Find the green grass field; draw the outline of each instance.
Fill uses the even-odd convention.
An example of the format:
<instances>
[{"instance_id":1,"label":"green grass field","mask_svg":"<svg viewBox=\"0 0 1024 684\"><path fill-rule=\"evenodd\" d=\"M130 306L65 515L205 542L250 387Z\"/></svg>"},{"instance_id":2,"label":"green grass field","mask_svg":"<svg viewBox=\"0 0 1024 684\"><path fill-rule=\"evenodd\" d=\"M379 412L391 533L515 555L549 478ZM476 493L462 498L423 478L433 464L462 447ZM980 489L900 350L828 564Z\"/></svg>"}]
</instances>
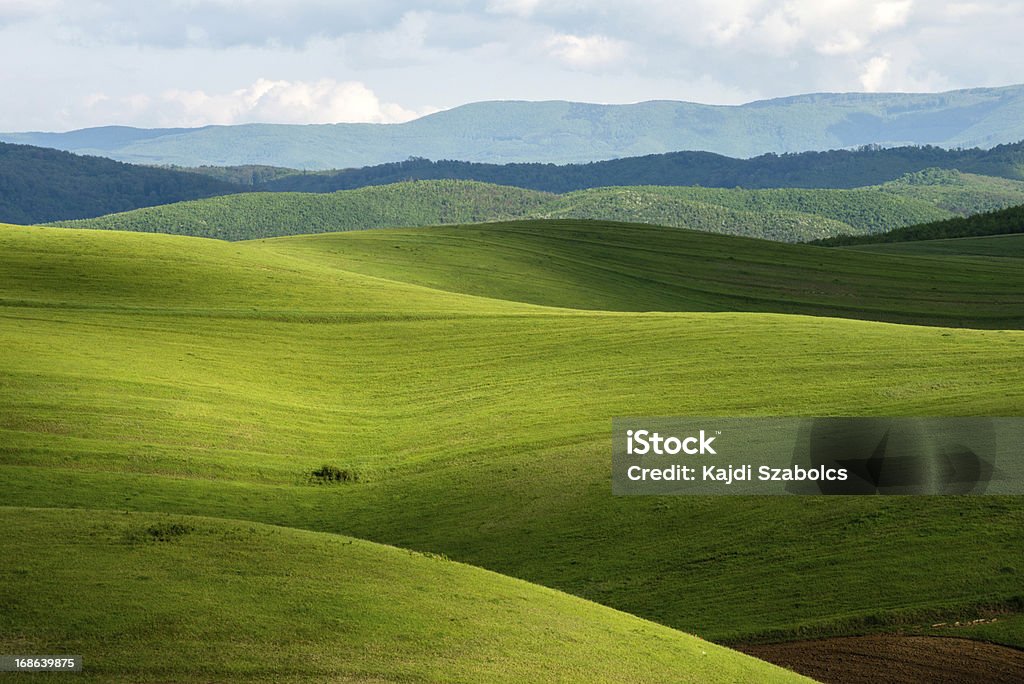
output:
<instances>
[{"instance_id":1,"label":"green grass field","mask_svg":"<svg viewBox=\"0 0 1024 684\"><path fill-rule=\"evenodd\" d=\"M358 541L352 537L449 557L721 642L879 631L1020 606L1024 507L1014 498L615 498L610 495L610 419L618 415L1021 415L1024 411L1024 331L899 325L825 315L1020 327L1020 269L959 258L878 255L629 226L558 223L384 231L242 243L114 232L0 226L0 474L4 495L0 599L0 645L39 648L95 644L100 679L210 680L229 674L267 679L341 678L551 679L697 681L781 676L729 651L708 651L709 666L694 661L701 642L601 607L458 564ZM197 531L165 542L147 540L148 527L182 520ZM325 463L348 471L357 482L320 485L310 474ZM181 652L160 670L158 636L166 628ZM79 608L48 614L24 596L79 603ZM216 655L201 642L220 643L241 633L246 648ZM1020 644L1019 621L989 637ZM146 657L136 665L117 655L134 642ZM139 631L116 632L111 604ZM807 315L770 313L772 300ZM309 644L301 636L316 626L325 637ZM697 299L683 284L712 290ZM169 585L182 602L153 591ZM450 673L442 658L459 651ZM398 641L386 654L372 646Z\"/></svg>"},{"instance_id":2,"label":"green grass field","mask_svg":"<svg viewBox=\"0 0 1024 684\"><path fill-rule=\"evenodd\" d=\"M872 255L640 225L570 221L547 221L414 229L394 229L267 240L253 246L264 251L302 259L318 267L327 267L472 295L578 309L626 311L731 311L796 313L899 322L999 328L1024 328L1024 272L1010 261L958 263L954 269L936 268L934 261L910 257Z\"/></svg>"},{"instance_id":3,"label":"green grass field","mask_svg":"<svg viewBox=\"0 0 1024 684\"><path fill-rule=\"evenodd\" d=\"M945 257L982 257L978 261L991 264L993 258L1006 259L1017 259L1024 258L1024 234L1010 234L963 238L939 239L860 245L848 249L900 255L931 255Z\"/></svg>"},{"instance_id":4,"label":"green grass field","mask_svg":"<svg viewBox=\"0 0 1024 684\"><path fill-rule=\"evenodd\" d=\"M0 559L0 602L0 649L36 653L55 649L85 656L86 681L363 681L521 682L526 681L620 682L625 681L809 681L712 643L554 591L430 555L402 550L340 536L206 518L94 511L0 508L0 529L6 553Z\"/></svg>"}]
</instances>

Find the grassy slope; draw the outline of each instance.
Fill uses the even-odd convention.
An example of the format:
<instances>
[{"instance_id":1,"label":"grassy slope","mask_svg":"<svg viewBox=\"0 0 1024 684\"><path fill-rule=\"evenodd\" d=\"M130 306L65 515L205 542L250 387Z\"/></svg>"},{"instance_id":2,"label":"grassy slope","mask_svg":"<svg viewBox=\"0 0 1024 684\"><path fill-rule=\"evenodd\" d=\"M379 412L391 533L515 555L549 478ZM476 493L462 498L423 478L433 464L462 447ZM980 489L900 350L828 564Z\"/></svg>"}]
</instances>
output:
<instances>
[{"instance_id":1,"label":"grassy slope","mask_svg":"<svg viewBox=\"0 0 1024 684\"><path fill-rule=\"evenodd\" d=\"M1024 234L1011 234L976 237L926 240L860 245L848 248L859 251L903 255L930 255L946 257L954 256L969 257L981 257L983 261L994 258L1024 258Z\"/></svg>"},{"instance_id":2,"label":"grassy slope","mask_svg":"<svg viewBox=\"0 0 1024 684\"><path fill-rule=\"evenodd\" d=\"M0 226L2 293L0 300L4 305L126 310L169 310L201 315L321 319L328 315L346 319L383 316L428 316L473 312L489 314L532 310L522 305L439 293L435 290L397 283L383 284L375 277L336 277L335 270L285 256L257 252L243 245L178 236L119 233L110 238L99 232L33 227ZM396 299L402 302L402 307L393 306Z\"/></svg>"},{"instance_id":3,"label":"grassy slope","mask_svg":"<svg viewBox=\"0 0 1024 684\"><path fill-rule=\"evenodd\" d=\"M947 623L940 627L933 627L925 633L938 634L945 636L976 639L1015 646L1020 649L1024 649L1024 614L1007 614L1000 612L993 617L981 618L978 624L969 624L975 621L967 621L959 626L954 623Z\"/></svg>"},{"instance_id":4,"label":"grassy slope","mask_svg":"<svg viewBox=\"0 0 1024 684\"><path fill-rule=\"evenodd\" d=\"M328 193L255 193L168 205L81 221L61 222L65 226L179 234L238 240L304 233L332 232L381 227L468 223L520 218L577 218L630 221L789 241L803 241L845 234L860 235L907 225L948 218L954 214L935 205L936 198L905 197L881 187L850 190L816 190L788 189L754 190L648 186L598 188L559 195L468 181L419 181ZM973 187L967 193L982 191Z\"/></svg>"},{"instance_id":5,"label":"grassy slope","mask_svg":"<svg viewBox=\"0 0 1024 684\"><path fill-rule=\"evenodd\" d=\"M639 225L569 221L545 221L418 229L395 229L268 240L257 246L261 249L306 259L313 263L457 292L561 307L632 311L751 311L829 315L879 320L988 327L1024 327L1024 272L1009 263L961 263L955 269L937 268L932 261L735 238Z\"/></svg>"},{"instance_id":6,"label":"grassy slope","mask_svg":"<svg viewBox=\"0 0 1024 684\"><path fill-rule=\"evenodd\" d=\"M1018 415L1024 412L1024 333L942 329L760 314L657 314L569 312L443 293L369 278L267 251L265 247L156 236L6 228L0 262L5 305L0 311L0 468L8 504L197 513L339 532L436 552L563 590L714 639L743 639L766 635L841 633L973 613L977 606L1004 604L1020 597L1023 509L1016 500L999 498L775 499L612 498L608 480L608 420L613 415L890 415L899 414ZM363 474L358 485L312 486L307 474L325 461ZM251 287L261 300L260 311L245 307ZM300 310L287 316L267 312L287 304Z\"/></svg>"},{"instance_id":7,"label":"grassy slope","mask_svg":"<svg viewBox=\"0 0 1024 684\"><path fill-rule=\"evenodd\" d=\"M6 653L71 653L84 656L86 681L406 681L489 682L560 681L597 682L648 681L681 682L810 681L685 634L563 594L447 560L343 537L232 521L163 515L1 508L0 532L5 553L0 555L0 650Z\"/></svg>"}]
</instances>

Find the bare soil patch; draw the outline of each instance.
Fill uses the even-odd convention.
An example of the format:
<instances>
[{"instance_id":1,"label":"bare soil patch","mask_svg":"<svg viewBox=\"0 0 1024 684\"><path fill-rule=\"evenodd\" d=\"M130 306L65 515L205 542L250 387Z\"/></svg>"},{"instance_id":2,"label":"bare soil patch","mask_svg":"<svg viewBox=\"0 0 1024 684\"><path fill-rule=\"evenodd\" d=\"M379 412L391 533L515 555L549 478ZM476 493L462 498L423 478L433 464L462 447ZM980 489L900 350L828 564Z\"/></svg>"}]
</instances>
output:
<instances>
[{"instance_id":1,"label":"bare soil patch","mask_svg":"<svg viewBox=\"0 0 1024 684\"><path fill-rule=\"evenodd\" d=\"M874 684L1021 684L1024 680L1024 651L1012 648L965 639L922 636L876 635L871 636L835 638L762 645L739 646L739 650L828 684L857 684L870 682Z\"/></svg>"}]
</instances>

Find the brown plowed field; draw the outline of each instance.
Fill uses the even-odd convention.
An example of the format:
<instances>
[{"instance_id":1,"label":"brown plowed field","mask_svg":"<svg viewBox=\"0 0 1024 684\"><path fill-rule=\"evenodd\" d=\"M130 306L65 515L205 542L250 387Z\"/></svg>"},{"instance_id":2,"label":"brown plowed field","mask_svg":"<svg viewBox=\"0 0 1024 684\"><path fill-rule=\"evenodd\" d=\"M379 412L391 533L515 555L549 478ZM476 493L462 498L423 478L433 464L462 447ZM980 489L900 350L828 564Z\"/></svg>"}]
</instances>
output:
<instances>
[{"instance_id":1,"label":"brown plowed field","mask_svg":"<svg viewBox=\"0 0 1024 684\"><path fill-rule=\"evenodd\" d=\"M764 645L741 646L737 649L756 657L782 666L828 684L1020 684L1024 683L1024 651L965 639L917 636L879 635L872 636L835 638Z\"/></svg>"}]
</instances>

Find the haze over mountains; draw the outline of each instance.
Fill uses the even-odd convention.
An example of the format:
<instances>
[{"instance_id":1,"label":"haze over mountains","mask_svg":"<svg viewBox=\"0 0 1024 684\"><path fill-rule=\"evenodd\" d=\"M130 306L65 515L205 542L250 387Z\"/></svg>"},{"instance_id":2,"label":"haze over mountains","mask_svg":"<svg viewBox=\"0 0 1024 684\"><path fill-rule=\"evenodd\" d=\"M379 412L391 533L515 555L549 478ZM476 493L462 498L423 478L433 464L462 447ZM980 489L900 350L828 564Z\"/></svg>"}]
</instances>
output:
<instances>
[{"instance_id":1,"label":"haze over mountains","mask_svg":"<svg viewBox=\"0 0 1024 684\"><path fill-rule=\"evenodd\" d=\"M93 128L63 133L3 133L0 140L54 148L140 163L192 166L262 164L312 170L363 166L403 160L410 156L496 163L521 162L572 163L685 150L707 151L735 157L853 147L869 144L889 146L913 144L952 147L989 147L1024 139L1024 85L920 94L881 93L813 94L727 106L656 100L630 105L604 105L559 101L537 102L501 101L469 104L402 124L339 124L305 125L256 124L180 129Z\"/></svg>"}]
</instances>

